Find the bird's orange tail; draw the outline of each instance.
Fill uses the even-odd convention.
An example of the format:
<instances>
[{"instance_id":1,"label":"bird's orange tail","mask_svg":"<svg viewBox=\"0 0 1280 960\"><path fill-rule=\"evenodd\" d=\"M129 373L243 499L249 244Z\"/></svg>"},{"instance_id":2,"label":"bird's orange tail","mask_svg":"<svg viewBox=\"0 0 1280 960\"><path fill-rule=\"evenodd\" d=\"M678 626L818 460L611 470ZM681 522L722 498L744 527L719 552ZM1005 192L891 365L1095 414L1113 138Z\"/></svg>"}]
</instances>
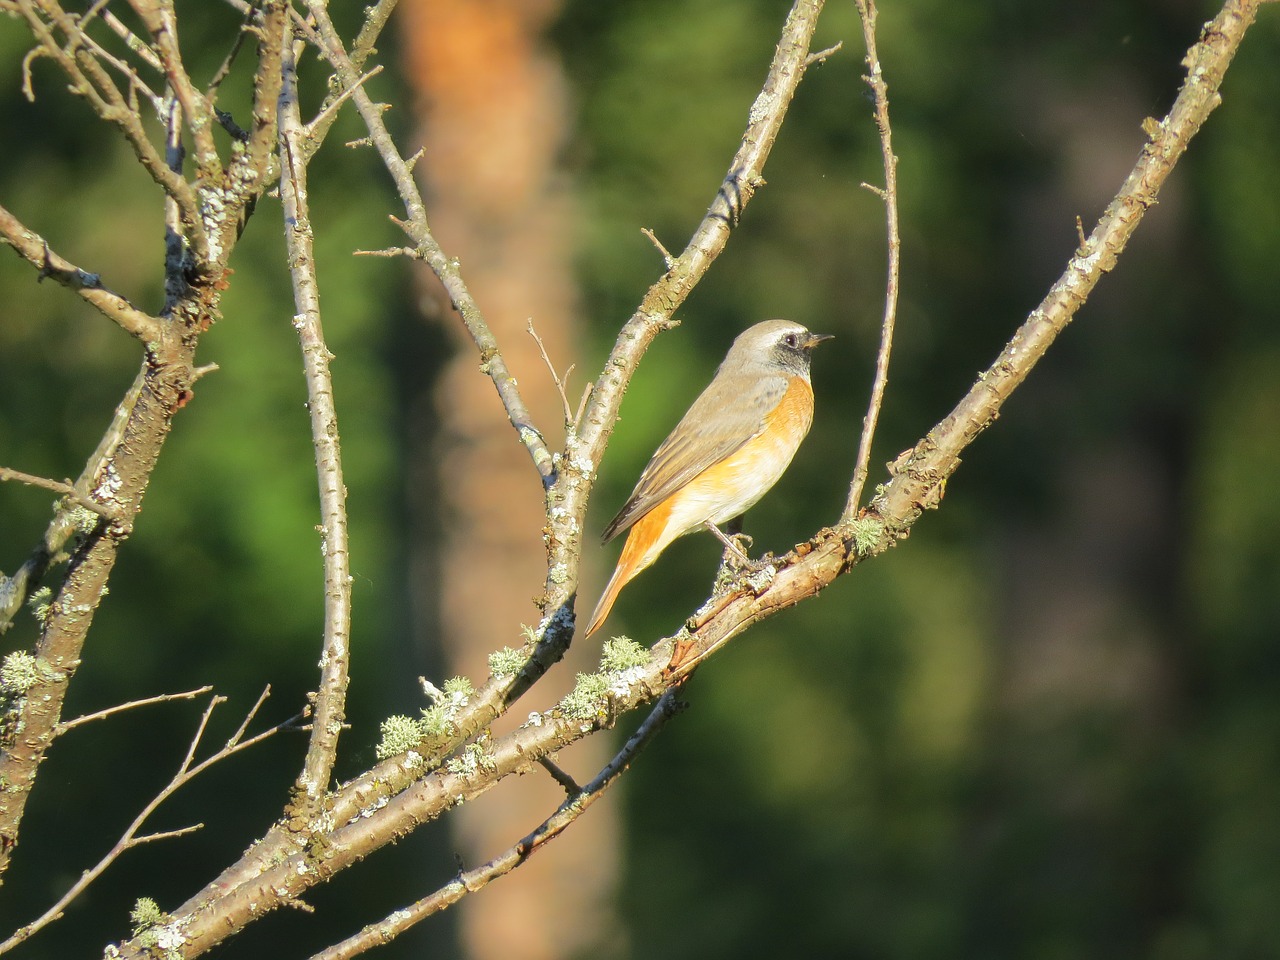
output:
<instances>
[{"instance_id":1,"label":"bird's orange tail","mask_svg":"<svg viewBox=\"0 0 1280 960\"><path fill-rule=\"evenodd\" d=\"M629 532L616 568L593 612L583 637L588 638L603 624L623 587L651 564L668 542L666 529L671 510L669 500L648 513L632 527Z\"/></svg>"},{"instance_id":2,"label":"bird's orange tail","mask_svg":"<svg viewBox=\"0 0 1280 960\"><path fill-rule=\"evenodd\" d=\"M583 636L584 640L592 635L603 623L607 618L622 588L634 574L625 568L621 560L614 572L592 614L589 623Z\"/></svg>"}]
</instances>

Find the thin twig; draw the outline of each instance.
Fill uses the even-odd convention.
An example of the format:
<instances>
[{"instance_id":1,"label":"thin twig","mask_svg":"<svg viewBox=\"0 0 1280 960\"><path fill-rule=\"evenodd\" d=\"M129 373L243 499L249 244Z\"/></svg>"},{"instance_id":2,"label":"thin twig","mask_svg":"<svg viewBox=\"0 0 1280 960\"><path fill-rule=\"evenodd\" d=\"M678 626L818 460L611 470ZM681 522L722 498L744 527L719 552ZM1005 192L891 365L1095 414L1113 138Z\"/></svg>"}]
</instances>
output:
<instances>
[{"instance_id":1,"label":"thin twig","mask_svg":"<svg viewBox=\"0 0 1280 960\"><path fill-rule=\"evenodd\" d=\"M567 368L563 380L557 373L541 338L535 329L531 318L527 325L527 330L537 344L539 351L562 401L566 429L572 429L574 425L573 411L566 393L565 384L574 367L573 363Z\"/></svg>"},{"instance_id":2,"label":"thin twig","mask_svg":"<svg viewBox=\"0 0 1280 960\"><path fill-rule=\"evenodd\" d=\"M79 42L82 31L74 18L65 12L55 0L40 0L41 13L49 17L48 24L28 2L19 6L45 56L54 60L66 75L74 92L84 97L99 116L119 129L133 149L141 165L177 204L186 236L201 264L209 261L208 239L200 214L200 205L194 188L179 172L172 170L150 139L136 106L129 103L94 55ZM58 43L50 23L66 37L66 44Z\"/></svg>"},{"instance_id":3,"label":"thin twig","mask_svg":"<svg viewBox=\"0 0 1280 960\"><path fill-rule=\"evenodd\" d=\"M581 786L561 767L548 756L538 757L538 762L559 785L565 790L568 797L572 798L582 790Z\"/></svg>"},{"instance_id":4,"label":"thin twig","mask_svg":"<svg viewBox=\"0 0 1280 960\"><path fill-rule=\"evenodd\" d=\"M307 821L319 813L332 775L342 723L349 676L351 601L350 551L343 467L329 351L323 333L308 196L307 161L304 145L308 134L301 121L297 84L297 56L301 45L286 38L282 48L283 78L278 111L282 160L280 190L296 312L293 321L301 345L319 490L324 578L324 631L320 681L314 704L314 716L307 753L295 787L292 815Z\"/></svg>"},{"instance_id":5,"label":"thin twig","mask_svg":"<svg viewBox=\"0 0 1280 960\"><path fill-rule=\"evenodd\" d=\"M640 232L648 238L661 255L667 270L669 270L675 265L675 259L673 256L661 242L651 228L643 227Z\"/></svg>"},{"instance_id":6,"label":"thin twig","mask_svg":"<svg viewBox=\"0 0 1280 960\"><path fill-rule=\"evenodd\" d=\"M73 503L86 509L108 520L114 520L117 515L113 509L82 494L68 481L58 481L26 473L10 468L0 466L0 482L13 481L47 490L65 497Z\"/></svg>"},{"instance_id":7,"label":"thin twig","mask_svg":"<svg viewBox=\"0 0 1280 960\"><path fill-rule=\"evenodd\" d=\"M358 934L314 955L310 960L347 960L376 945L386 943L422 920L452 905L467 895L476 892L525 863L533 853L560 834L597 801L662 729L685 706L677 698L679 687L674 687L661 696L650 713L613 759L586 786L570 790L568 798L539 827L501 854L483 865L461 873L452 881L431 895L365 928Z\"/></svg>"},{"instance_id":8,"label":"thin twig","mask_svg":"<svg viewBox=\"0 0 1280 960\"><path fill-rule=\"evenodd\" d=\"M159 695L127 702L97 711L57 724L54 730L54 735L59 736L78 726L103 719L121 712L158 703L191 699L209 692L214 688L207 685L193 690L177 693Z\"/></svg>"},{"instance_id":9,"label":"thin twig","mask_svg":"<svg viewBox=\"0 0 1280 960\"><path fill-rule=\"evenodd\" d=\"M142 91L151 102L154 109L159 115L163 101L137 73L130 64L110 53L93 38L83 26L97 9L97 5L81 18L81 31L80 41L93 51L96 56L112 65L129 82L132 89ZM159 69L159 64L150 50L128 31L113 14L106 10L102 18L105 23L125 40L126 44L137 51L144 61ZM139 45L134 48L127 38L131 38Z\"/></svg>"},{"instance_id":10,"label":"thin twig","mask_svg":"<svg viewBox=\"0 0 1280 960\"><path fill-rule=\"evenodd\" d=\"M363 86L368 80L382 72L383 67L380 63L357 79L355 86L344 88L341 93L325 105L317 116L304 127L304 139L310 140L314 133L323 128L327 128L331 124L333 116L340 108L353 94L355 90Z\"/></svg>"},{"instance_id":11,"label":"thin twig","mask_svg":"<svg viewBox=\"0 0 1280 960\"><path fill-rule=\"evenodd\" d=\"M239 744L243 738L249 726L265 702L270 696L271 688L268 683L264 688L255 702L245 716L235 732L226 742L224 748L229 749ZM305 715L305 710L302 715Z\"/></svg>"},{"instance_id":12,"label":"thin twig","mask_svg":"<svg viewBox=\"0 0 1280 960\"><path fill-rule=\"evenodd\" d=\"M350 48L349 56L354 74L360 72L366 61L374 53L376 44L399 0L379 0L365 9L363 22L359 33ZM327 103L322 108L320 114L307 128L311 138L307 148L313 152L318 149L336 118L336 111L329 111ZM329 99L336 97L347 98L346 88L339 94L330 94ZM410 170L416 162L417 155L405 162ZM315 44L323 50L323 42Z\"/></svg>"},{"instance_id":13,"label":"thin twig","mask_svg":"<svg viewBox=\"0 0 1280 960\"><path fill-rule=\"evenodd\" d=\"M250 36L250 25L256 11L251 8L243 13L244 19L228 52L225 56L222 63L214 73L205 89L205 95L211 104L215 102L217 94L223 82L229 74L244 45L246 38Z\"/></svg>"},{"instance_id":14,"label":"thin twig","mask_svg":"<svg viewBox=\"0 0 1280 960\"><path fill-rule=\"evenodd\" d=\"M843 46L843 41L840 41L825 49L810 54L806 59L805 63L806 67L823 62L830 57L841 50Z\"/></svg>"},{"instance_id":15,"label":"thin twig","mask_svg":"<svg viewBox=\"0 0 1280 960\"><path fill-rule=\"evenodd\" d=\"M887 240L887 283L880 341L868 410L865 416L849 493L841 520L848 521L856 514L868 473L874 436L888 381L888 369L893 340L900 281L900 242L897 179L896 173L898 160L893 151L887 89L876 46L876 23L878 12L874 0L855 0L861 21L867 53L866 60L870 74L862 78L872 88L885 177L885 189L875 191L885 203Z\"/></svg>"},{"instance_id":16,"label":"thin twig","mask_svg":"<svg viewBox=\"0 0 1280 960\"><path fill-rule=\"evenodd\" d=\"M248 740L230 742L198 764L192 765L213 710L220 704L226 701L226 697L214 696L205 708L178 770L167 784L140 812L109 851L92 867L84 872L63 896L35 920L19 928L0 944L0 955L7 952L62 916L67 906L77 898L120 857L130 849L148 843L188 834L201 828L201 824L139 836L140 829L160 805L184 785L214 764L256 744L294 724L294 718L261 732ZM266 696L265 690L241 727L248 723Z\"/></svg>"},{"instance_id":17,"label":"thin twig","mask_svg":"<svg viewBox=\"0 0 1280 960\"><path fill-rule=\"evenodd\" d=\"M134 52L150 66L157 71L163 73L164 67L160 59L152 49L147 44L125 25L110 10L104 10L101 15L103 22L122 39L128 48Z\"/></svg>"},{"instance_id":18,"label":"thin twig","mask_svg":"<svg viewBox=\"0 0 1280 960\"><path fill-rule=\"evenodd\" d=\"M403 256L412 258L416 258L417 252L414 248L406 247L392 247L376 250L357 249L353 251L353 255L358 256L382 257L391 258Z\"/></svg>"}]
</instances>

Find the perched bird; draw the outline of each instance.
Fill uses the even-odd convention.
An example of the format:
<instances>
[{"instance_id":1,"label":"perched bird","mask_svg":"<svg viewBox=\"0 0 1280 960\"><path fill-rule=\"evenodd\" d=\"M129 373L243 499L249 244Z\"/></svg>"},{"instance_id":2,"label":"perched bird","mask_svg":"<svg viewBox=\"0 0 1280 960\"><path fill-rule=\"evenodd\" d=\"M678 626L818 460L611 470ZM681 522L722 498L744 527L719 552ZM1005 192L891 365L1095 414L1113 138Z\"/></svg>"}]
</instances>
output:
<instances>
[{"instance_id":1,"label":"perched bird","mask_svg":"<svg viewBox=\"0 0 1280 960\"><path fill-rule=\"evenodd\" d=\"M738 517L759 501L783 474L812 424L814 403L810 379L810 351L830 335L812 333L798 322L776 319L755 324L737 337L712 380L651 458L629 499L602 534L605 543L623 531L631 529L616 568L591 617L584 636L591 636L605 621L622 587L653 562L672 541L701 527L711 531L745 560L740 549L717 526Z\"/></svg>"}]
</instances>

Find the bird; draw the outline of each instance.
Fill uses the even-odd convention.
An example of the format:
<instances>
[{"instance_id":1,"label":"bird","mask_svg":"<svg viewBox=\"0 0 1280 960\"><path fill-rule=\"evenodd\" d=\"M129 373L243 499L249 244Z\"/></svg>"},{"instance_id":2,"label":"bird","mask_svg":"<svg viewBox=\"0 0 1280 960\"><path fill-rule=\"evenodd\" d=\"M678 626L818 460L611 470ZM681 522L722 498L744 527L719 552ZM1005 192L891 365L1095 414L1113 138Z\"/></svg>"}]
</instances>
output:
<instances>
[{"instance_id":1,"label":"bird","mask_svg":"<svg viewBox=\"0 0 1280 960\"><path fill-rule=\"evenodd\" d=\"M589 620L583 639L590 636L603 625L622 588L650 565L675 539L701 528L709 530L745 563L747 557L719 527L753 507L782 476L813 423L814 401L810 378L811 349L833 336L814 333L798 322L773 318L753 325L737 336L712 379L646 465L631 495L603 532L602 544L630 529L616 568Z\"/></svg>"}]
</instances>

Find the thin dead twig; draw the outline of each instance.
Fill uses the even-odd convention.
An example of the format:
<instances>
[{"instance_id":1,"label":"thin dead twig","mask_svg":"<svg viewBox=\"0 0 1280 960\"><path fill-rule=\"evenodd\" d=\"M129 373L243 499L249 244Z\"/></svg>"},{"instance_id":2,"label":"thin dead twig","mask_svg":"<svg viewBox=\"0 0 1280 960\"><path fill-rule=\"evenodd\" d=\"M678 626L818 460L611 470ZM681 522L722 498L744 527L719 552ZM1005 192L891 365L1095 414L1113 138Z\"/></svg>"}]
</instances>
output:
<instances>
[{"instance_id":1,"label":"thin dead twig","mask_svg":"<svg viewBox=\"0 0 1280 960\"><path fill-rule=\"evenodd\" d=\"M527 330L537 344L539 351L562 401L566 429L572 430L576 428L573 411L566 392L566 382L573 370L575 365L570 363L562 379L557 373L541 338L535 329L531 318L527 324Z\"/></svg>"},{"instance_id":2,"label":"thin dead twig","mask_svg":"<svg viewBox=\"0 0 1280 960\"><path fill-rule=\"evenodd\" d=\"M567 772L548 756L541 756L537 761L548 773L565 791L568 797L572 798L582 790L581 786Z\"/></svg>"},{"instance_id":3,"label":"thin dead twig","mask_svg":"<svg viewBox=\"0 0 1280 960\"><path fill-rule=\"evenodd\" d=\"M315 135L331 126L337 112L344 103L361 87L369 80L382 72L384 68L380 63L360 76L353 87L346 87L335 97L324 105L315 118L304 126L304 141L312 153L315 148L310 146L314 141Z\"/></svg>"},{"instance_id":4,"label":"thin dead twig","mask_svg":"<svg viewBox=\"0 0 1280 960\"><path fill-rule=\"evenodd\" d=\"M640 232L650 241L660 254L667 270L670 270L675 264L675 259L673 256L662 243L651 228L643 227Z\"/></svg>"}]
</instances>

